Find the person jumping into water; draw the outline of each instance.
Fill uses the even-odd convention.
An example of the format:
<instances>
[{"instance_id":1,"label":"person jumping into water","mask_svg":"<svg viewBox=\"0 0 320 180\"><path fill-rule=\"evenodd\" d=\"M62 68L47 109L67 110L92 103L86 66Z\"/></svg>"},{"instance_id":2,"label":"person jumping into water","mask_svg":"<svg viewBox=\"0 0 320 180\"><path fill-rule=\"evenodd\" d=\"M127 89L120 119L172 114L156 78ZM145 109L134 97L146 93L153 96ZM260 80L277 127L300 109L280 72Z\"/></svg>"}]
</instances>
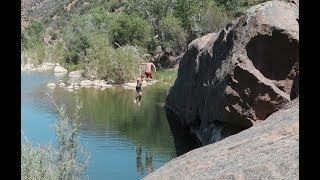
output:
<instances>
[{"instance_id":1,"label":"person jumping into water","mask_svg":"<svg viewBox=\"0 0 320 180\"><path fill-rule=\"evenodd\" d=\"M141 63L141 65L146 65L145 73L146 77L150 81L151 78L152 80L152 74L151 67L155 68L154 69L154 72L156 72L156 68L154 64L153 65L152 60L148 60L150 61L147 63Z\"/></svg>"},{"instance_id":2,"label":"person jumping into water","mask_svg":"<svg viewBox=\"0 0 320 180\"><path fill-rule=\"evenodd\" d=\"M138 105L140 106L140 102L142 97L142 88L141 88L143 80L146 80L143 75L140 75L137 79L137 83L136 87L137 97L134 99L134 103L136 103L137 101L138 98Z\"/></svg>"}]
</instances>

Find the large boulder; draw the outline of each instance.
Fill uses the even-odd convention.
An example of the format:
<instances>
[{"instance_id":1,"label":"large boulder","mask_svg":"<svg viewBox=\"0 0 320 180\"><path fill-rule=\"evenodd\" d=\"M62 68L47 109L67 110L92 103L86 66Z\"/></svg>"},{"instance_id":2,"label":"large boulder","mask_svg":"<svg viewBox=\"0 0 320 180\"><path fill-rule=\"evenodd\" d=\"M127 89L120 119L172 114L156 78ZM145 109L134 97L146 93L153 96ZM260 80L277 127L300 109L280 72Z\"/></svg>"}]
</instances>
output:
<instances>
[{"instance_id":1,"label":"large boulder","mask_svg":"<svg viewBox=\"0 0 320 180\"><path fill-rule=\"evenodd\" d=\"M68 71L64 68L59 65L56 65L53 70L54 73L67 73Z\"/></svg>"},{"instance_id":2,"label":"large boulder","mask_svg":"<svg viewBox=\"0 0 320 180\"><path fill-rule=\"evenodd\" d=\"M39 71L48 71L53 69L54 65L51 63L44 63L40 65L37 67L38 72Z\"/></svg>"},{"instance_id":3,"label":"large boulder","mask_svg":"<svg viewBox=\"0 0 320 180\"><path fill-rule=\"evenodd\" d=\"M155 171L144 178L144 180L155 179L159 180L202 179L220 179L218 180L230 179L299 179L299 100L297 99L286 105L286 107L268 117L265 121L235 135L218 142L193 150L170 161Z\"/></svg>"},{"instance_id":4,"label":"large boulder","mask_svg":"<svg viewBox=\"0 0 320 180\"><path fill-rule=\"evenodd\" d=\"M83 73L84 73L84 70L79 70L77 71L73 71L69 72L68 77L71 78L81 78Z\"/></svg>"},{"instance_id":5,"label":"large boulder","mask_svg":"<svg viewBox=\"0 0 320 180\"><path fill-rule=\"evenodd\" d=\"M90 80L83 80L80 82L80 86L83 87L91 87L92 86L94 82Z\"/></svg>"},{"instance_id":6,"label":"large boulder","mask_svg":"<svg viewBox=\"0 0 320 180\"><path fill-rule=\"evenodd\" d=\"M215 142L250 127L256 123L264 120L271 114L279 109L285 103L298 96L298 91L291 92L293 85L298 89L298 80L296 76L299 69L299 8L296 3L290 3L283 1L269 1L253 7L248 10L246 14L226 25L224 29L217 33L209 34L190 43L179 64L178 76L167 97L165 107L177 115L182 125L190 128L190 131L194 133L204 145ZM295 77L297 81L293 84Z\"/></svg>"}]
</instances>

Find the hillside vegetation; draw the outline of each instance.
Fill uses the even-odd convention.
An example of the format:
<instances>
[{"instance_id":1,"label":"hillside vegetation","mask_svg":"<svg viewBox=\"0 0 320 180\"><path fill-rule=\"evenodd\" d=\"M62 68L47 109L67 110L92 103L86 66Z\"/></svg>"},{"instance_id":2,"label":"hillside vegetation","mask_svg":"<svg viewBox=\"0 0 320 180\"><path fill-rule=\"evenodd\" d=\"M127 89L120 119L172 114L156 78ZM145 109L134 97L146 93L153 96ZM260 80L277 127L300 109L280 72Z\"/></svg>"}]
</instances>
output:
<instances>
[{"instance_id":1,"label":"hillside vegetation","mask_svg":"<svg viewBox=\"0 0 320 180\"><path fill-rule=\"evenodd\" d=\"M137 64L150 59L158 54L167 53L176 56L184 52L188 43L194 39L210 32L217 32L233 18L240 15L249 7L265 1L265 0L150 0L93 0L89 1L79 0L22 0L21 10L22 14L21 34L22 64L30 63L39 64L46 62L54 62L62 64L69 70L84 69L87 77L92 77L108 79L112 79L119 83L125 82L133 78L139 71Z\"/></svg>"}]
</instances>

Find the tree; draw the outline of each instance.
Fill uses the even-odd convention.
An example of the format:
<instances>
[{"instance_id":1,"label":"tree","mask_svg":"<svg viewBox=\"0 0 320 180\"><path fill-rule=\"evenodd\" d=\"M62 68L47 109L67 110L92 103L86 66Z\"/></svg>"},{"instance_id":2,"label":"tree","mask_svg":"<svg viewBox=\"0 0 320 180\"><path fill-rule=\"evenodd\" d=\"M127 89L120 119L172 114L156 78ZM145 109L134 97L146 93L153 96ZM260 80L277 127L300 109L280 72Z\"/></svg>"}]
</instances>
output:
<instances>
[{"instance_id":1,"label":"tree","mask_svg":"<svg viewBox=\"0 0 320 180\"><path fill-rule=\"evenodd\" d=\"M260 3L266 2L268 0L215 0L218 6L223 8L229 13L235 17L239 16L244 13L245 10L252 6L256 5Z\"/></svg>"},{"instance_id":2,"label":"tree","mask_svg":"<svg viewBox=\"0 0 320 180\"><path fill-rule=\"evenodd\" d=\"M213 3L204 8L200 13L199 17L201 17L201 20L197 22L198 25L200 29L200 33L199 31L200 36L213 32L217 32L223 28L231 19L225 11L218 7Z\"/></svg>"},{"instance_id":3,"label":"tree","mask_svg":"<svg viewBox=\"0 0 320 180\"><path fill-rule=\"evenodd\" d=\"M152 36L152 29L150 24L146 21L140 17L136 16L130 16L125 14L121 14L113 19L109 24L108 33L110 37L111 42L112 42L114 46L116 42L118 44L121 46L128 44L146 47L147 43L151 40Z\"/></svg>"},{"instance_id":4,"label":"tree","mask_svg":"<svg viewBox=\"0 0 320 180\"><path fill-rule=\"evenodd\" d=\"M125 7L125 10L129 15L136 14L142 17L150 22L153 28L154 32L158 37L162 50L164 50L164 42L161 31L160 30L160 20L170 14L172 14L173 8L173 0L128 0L124 3Z\"/></svg>"},{"instance_id":5,"label":"tree","mask_svg":"<svg viewBox=\"0 0 320 180\"><path fill-rule=\"evenodd\" d=\"M160 28L163 34L164 44L166 51L171 52L169 51L179 52L183 50L186 45L186 35L187 35L184 30L181 26L181 24L180 20L172 16L170 16L163 18L160 22Z\"/></svg>"},{"instance_id":6,"label":"tree","mask_svg":"<svg viewBox=\"0 0 320 180\"><path fill-rule=\"evenodd\" d=\"M176 0L174 4L174 16L180 19L183 27L187 33L188 34L187 41L188 42L192 41L194 39L199 36L197 34L199 30L197 29L196 24L197 22L201 21L201 12L210 4L210 0Z\"/></svg>"},{"instance_id":7,"label":"tree","mask_svg":"<svg viewBox=\"0 0 320 180\"><path fill-rule=\"evenodd\" d=\"M73 15L72 15L70 20L68 24L69 25L65 27L63 36L65 41L65 59L66 63L70 63L77 64L81 61L83 61L85 56L86 56L86 50L89 46L89 39L88 41L90 34L90 25L85 16Z\"/></svg>"}]
</instances>

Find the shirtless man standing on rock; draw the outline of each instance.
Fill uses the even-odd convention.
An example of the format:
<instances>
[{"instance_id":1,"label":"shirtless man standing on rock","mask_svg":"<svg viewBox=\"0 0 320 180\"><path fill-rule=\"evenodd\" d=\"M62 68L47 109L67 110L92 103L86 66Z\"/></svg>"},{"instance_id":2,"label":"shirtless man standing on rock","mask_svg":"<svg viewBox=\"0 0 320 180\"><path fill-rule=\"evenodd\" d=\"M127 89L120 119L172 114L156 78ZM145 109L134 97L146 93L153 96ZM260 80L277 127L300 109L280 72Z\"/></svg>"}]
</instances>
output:
<instances>
[{"instance_id":1,"label":"shirtless man standing on rock","mask_svg":"<svg viewBox=\"0 0 320 180\"><path fill-rule=\"evenodd\" d=\"M155 68L154 69L154 72L156 72L156 68L154 64L153 65L152 60L148 60L150 61L147 63L141 63L141 65L146 65L145 73L146 77L150 81L151 78L152 80L152 74L151 67Z\"/></svg>"}]
</instances>

